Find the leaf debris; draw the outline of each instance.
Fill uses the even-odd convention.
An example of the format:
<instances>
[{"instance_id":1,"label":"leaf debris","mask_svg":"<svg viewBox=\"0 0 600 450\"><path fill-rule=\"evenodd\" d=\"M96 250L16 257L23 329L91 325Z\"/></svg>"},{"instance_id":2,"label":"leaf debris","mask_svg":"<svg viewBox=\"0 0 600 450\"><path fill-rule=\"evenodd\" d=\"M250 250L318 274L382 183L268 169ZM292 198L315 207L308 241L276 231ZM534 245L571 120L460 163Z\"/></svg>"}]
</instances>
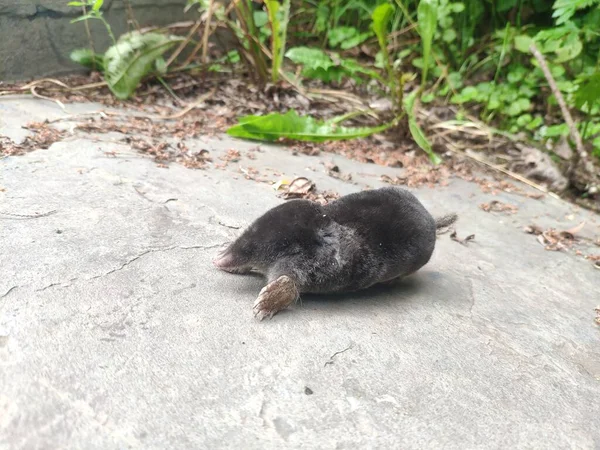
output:
<instances>
[{"instance_id":1,"label":"leaf debris","mask_svg":"<svg viewBox=\"0 0 600 450\"><path fill-rule=\"evenodd\" d=\"M518 211L518 207L514 205L506 203L497 200L493 200L488 203L483 203L479 205L482 210L486 212L501 212L509 214L514 214Z\"/></svg>"}]
</instances>

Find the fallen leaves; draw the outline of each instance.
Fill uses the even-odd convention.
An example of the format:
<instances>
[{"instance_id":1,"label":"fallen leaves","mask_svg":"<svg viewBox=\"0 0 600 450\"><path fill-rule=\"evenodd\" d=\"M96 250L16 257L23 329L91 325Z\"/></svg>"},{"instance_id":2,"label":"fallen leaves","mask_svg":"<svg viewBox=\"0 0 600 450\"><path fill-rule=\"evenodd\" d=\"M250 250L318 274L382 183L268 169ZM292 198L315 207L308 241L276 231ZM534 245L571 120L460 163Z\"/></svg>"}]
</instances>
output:
<instances>
[{"instance_id":1,"label":"fallen leaves","mask_svg":"<svg viewBox=\"0 0 600 450\"><path fill-rule=\"evenodd\" d=\"M21 155L34 150L42 149L46 149L56 142L61 141L66 133L53 127L47 122L33 122L28 124L24 128L32 132L32 135L26 137L20 145L16 143L7 137L0 135L0 155L11 156Z\"/></svg>"},{"instance_id":2,"label":"fallen leaves","mask_svg":"<svg viewBox=\"0 0 600 450\"><path fill-rule=\"evenodd\" d=\"M536 225L530 225L524 228L525 233L536 235L539 243L543 245L546 250L551 251L557 251L566 250L572 247L576 240L576 234L583 229L585 222L583 222L578 225L568 230L561 231L551 228L544 230Z\"/></svg>"},{"instance_id":3,"label":"fallen leaves","mask_svg":"<svg viewBox=\"0 0 600 450\"><path fill-rule=\"evenodd\" d=\"M486 212L500 212L510 214L514 214L518 211L518 207L514 205L506 203L497 200L493 200L488 203L483 203L479 205L481 209Z\"/></svg>"},{"instance_id":4,"label":"fallen leaves","mask_svg":"<svg viewBox=\"0 0 600 450\"><path fill-rule=\"evenodd\" d=\"M188 168L199 169L203 169L207 167L207 163L212 161L212 159L209 155L209 151L204 149L203 149L198 152L191 153L191 152L182 153L175 158L175 161L179 162L183 165Z\"/></svg>"},{"instance_id":5,"label":"fallen leaves","mask_svg":"<svg viewBox=\"0 0 600 450\"><path fill-rule=\"evenodd\" d=\"M321 192L317 191L315 183L305 177L298 177L288 184L285 190L280 196L285 200L294 199L307 199L318 203L324 205L340 197L338 193L331 191L323 191Z\"/></svg>"},{"instance_id":6,"label":"fallen leaves","mask_svg":"<svg viewBox=\"0 0 600 450\"><path fill-rule=\"evenodd\" d=\"M414 166L406 167L403 174L400 176L393 178L387 175L381 175L381 181L394 185L404 185L411 188L425 185L429 187L433 187L436 185L440 185L444 186L448 184L449 173L447 168L440 166L433 167L433 166L426 165L424 166Z\"/></svg>"},{"instance_id":7,"label":"fallen leaves","mask_svg":"<svg viewBox=\"0 0 600 450\"><path fill-rule=\"evenodd\" d=\"M600 254L595 254L593 255L589 255L585 256L585 259L593 262L594 268L599 269L600 269Z\"/></svg>"},{"instance_id":8,"label":"fallen leaves","mask_svg":"<svg viewBox=\"0 0 600 450\"><path fill-rule=\"evenodd\" d=\"M233 149L228 149L226 154L218 158L224 162L220 163L217 163L213 166L216 168L223 169L228 166L229 163L239 162L241 158L241 154L240 151ZM249 158L252 159L254 158Z\"/></svg>"},{"instance_id":9,"label":"fallen leaves","mask_svg":"<svg viewBox=\"0 0 600 450\"><path fill-rule=\"evenodd\" d=\"M331 161L328 162L326 161L322 163L325 168L328 175L334 178L347 182L352 182L352 174L342 174L339 166Z\"/></svg>"}]
</instances>

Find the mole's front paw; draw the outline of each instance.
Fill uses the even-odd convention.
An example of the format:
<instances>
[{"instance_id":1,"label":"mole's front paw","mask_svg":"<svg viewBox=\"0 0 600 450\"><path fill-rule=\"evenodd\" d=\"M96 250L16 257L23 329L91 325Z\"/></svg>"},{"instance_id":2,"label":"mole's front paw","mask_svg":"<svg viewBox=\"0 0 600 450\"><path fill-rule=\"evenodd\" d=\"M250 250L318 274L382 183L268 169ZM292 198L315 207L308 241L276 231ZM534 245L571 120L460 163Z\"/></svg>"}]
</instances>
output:
<instances>
[{"instance_id":1,"label":"mole's front paw","mask_svg":"<svg viewBox=\"0 0 600 450\"><path fill-rule=\"evenodd\" d=\"M299 295L298 290L294 281L290 277L283 275L267 285L261 290L258 297L255 302L253 307L254 315L258 320L262 320L267 317L270 318L278 312L295 302Z\"/></svg>"}]
</instances>

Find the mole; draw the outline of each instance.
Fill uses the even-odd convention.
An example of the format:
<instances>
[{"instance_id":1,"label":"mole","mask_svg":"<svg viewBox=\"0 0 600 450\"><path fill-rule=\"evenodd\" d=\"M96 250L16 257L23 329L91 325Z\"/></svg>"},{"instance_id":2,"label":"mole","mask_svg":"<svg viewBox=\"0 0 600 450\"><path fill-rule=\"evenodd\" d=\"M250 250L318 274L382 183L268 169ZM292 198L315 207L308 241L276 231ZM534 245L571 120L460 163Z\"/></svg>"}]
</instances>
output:
<instances>
[{"instance_id":1,"label":"mole","mask_svg":"<svg viewBox=\"0 0 600 450\"><path fill-rule=\"evenodd\" d=\"M387 187L346 195L324 206L305 199L290 200L269 210L255 221L212 262L217 268L234 274L260 273L266 277L267 283L260 292L253 306L254 316L259 320L269 318L294 303L302 293L319 294L349 292L365 289L377 284L387 284L414 273L429 261L434 249L437 229L449 226L457 220L457 214L451 214L435 219L411 192L397 187Z\"/></svg>"}]
</instances>

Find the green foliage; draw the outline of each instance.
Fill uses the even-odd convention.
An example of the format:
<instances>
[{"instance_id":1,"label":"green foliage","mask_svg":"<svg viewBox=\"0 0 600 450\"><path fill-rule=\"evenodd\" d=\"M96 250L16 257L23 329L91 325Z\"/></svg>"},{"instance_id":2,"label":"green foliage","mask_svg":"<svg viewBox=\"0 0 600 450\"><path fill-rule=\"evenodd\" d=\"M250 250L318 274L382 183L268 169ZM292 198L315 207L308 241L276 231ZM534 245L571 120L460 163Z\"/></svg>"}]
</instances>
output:
<instances>
[{"instance_id":1,"label":"green foliage","mask_svg":"<svg viewBox=\"0 0 600 450\"><path fill-rule=\"evenodd\" d=\"M355 60L348 58L340 58L338 53L331 53L335 60L322 50L316 48L302 47L293 47L288 50L285 56L295 63L302 66L302 76L309 79L317 79L327 82L340 82L344 79L351 78L358 82L362 82L365 77L369 79L382 79L377 71L364 67Z\"/></svg>"},{"instance_id":2,"label":"green foliage","mask_svg":"<svg viewBox=\"0 0 600 450\"><path fill-rule=\"evenodd\" d=\"M345 50L356 47L373 35L373 33L369 31L365 32L360 32L357 28L349 26L340 26L330 30L328 34L328 42L330 47L333 48L339 47L343 50Z\"/></svg>"},{"instance_id":3,"label":"green foliage","mask_svg":"<svg viewBox=\"0 0 600 450\"><path fill-rule=\"evenodd\" d=\"M272 51L272 65L271 70L273 83L277 82L279 78L279 73L285 51L287 28L289 22L290 6L290 0L283 0L282 5L276 0L266 0L265 3L267 8L269 21L271 25Z\"/></svg>"},{"instance_id":4,"label":"green foliage","mask_svg":"<svg viewBox=\"0 0 600 450\"><path fill-rule=\"evenodd\" d=\"M421 0L417 9L418 27L419 34L421 35L423 64L422 73L422 86L424 86L427 79L427 75L431 58L431 51L433 39L437 26L437 0Z\"/></svg>"},{"instance_id":5,"label":"green foliage","mask_svg":"<svg viewBox=\"0 0 600 450\"><path fill-rule=\"evenodd\" d=\"M587 106L589 111L594 105L598 105L600 102L600 71L598 71L589 76L584 78L581 82L575 96L575 105L582 110Z\"/></svg>"},{"instance_id":6,"label":"green foliage","mask_svg":"<svg viewBox=\"0 0 600 450\"><path fill-rule=\"evenodd\" d=\"M390 91L392 101L396 107L400 106L402 102L402 90L398 88L397 78L393 67L388 48L388 30L390 22L394 13L394 8L387 2L376 7L372 14L372 29L377 37L384 66L387 73L387 85Z\"/></svg>"},{"instance_id":7,"label":"green foliage","mask_svg":"<svg viewBox=\"0 0 600 450\"><path fill-rule=\"evenodd\" d=\"M430 143L416 120L416 104L417 92L416 90L405 98L404 105L408 118L409 130L413 138L419 147L426 152L433 164L437 164L441 163L441 159L433 150Z\"/></svg>"},{"instance_id":8,"label":"green foliage","mask_svg":"<svg viewBox=\"0 0 600 450\"><path fill-rule=\"evenodd\" d=\"M109 87L116 97L120 99L127 99L132 95L142 79L157 68L157 62L166 51L182 39L157 33L148 33L142 34L136 31L121 36L116 45L111 46L105 53L103 63L105 79Z\"/></svg>"},{"instance_id":9,"label":"green foliage","mask_svg":"<svg viewBox=\"0 0 600 450\"><path fill-rule=\"evenodd\" d=\"M104 55L98 54L90 49L77 49L72 51L70 55L70 59L75 62L83 66L93 70L97 70L101 72L104 70Z\"/></svg>"},{"instance_id":10,"label":"green foliage","mask_svg":"<svg viewBox=\"0 0 600 450\"><path fill-rule=\"evenodd\" d=\"M86 0L84 1L72 1L67 4L68 6L73 7L80 8L84 11L87 11L83 15L77 18L72 20L71 23L83 21L96 19L101 21L105 27L113 43L117 42L110 26L103 16L102 9L104 0Z\"/></svg>"},{"instance_id":11,"label":"green foliage","mask_svg":"<svg viewBox=\"0 0 600 450\"><path fill-rule=\"evenodd\" d=\"M291 110L284 114L273 113L263 116L248 116L240 118L238 124L228 128L227 133L231 136L248 139L264 141L275 141L282 138L303 141L319 142L349 139L366 136L383 131L392 125L387 124L376 127L345 127L338 125L342 118L337 118L327 121L321 121L309 116L299 116L295 111Z\"/></svg>"},{"instance_id":12,"label":"green foliage","mask_svg":"<svg viewBox=\"0 0 600 450\"><path fill-rule=\"evenodd\" d=\"M600 4L600 0L556 0L552 7L554 11L553 12L552 17L555 18L557 25L563 24L569 21L575 15L576 11L590 7L590 6Z\"/></svg>"},{"instance_id":13,"label":"green foliage","mask_svg":"<svg viewBox=\"0 0 600 450\"><path fill-rule=\"evenodd\" d=\"M371 95L390 95L395 116L406 114L410 131L416 143L434 159L429 142L417 123L416 112L420 104L445 102L457 105L460 114L473 113L497 129L524 134L537 140L555 139L568 133L546 80L530 50L533 42L544 56L563 95L576 120L584 138L593 145L595 154L600 155L600 0L280 0L221 2L206 0L188 0L205 14L209 5L213 6L212 20L231 31L236 41L230 55L212 60L208 70L220 70L241 60L257 83L278 82L281 76L290 81L286 67L299 66L302 79L347 86L362 83L361 89ZM104 56L88 51L74 51L71 58L88 67L104 70L111 56L111 75L105 74L116 94L124 98L132 93L142 76L168 69L161 56L171 45L165 40L135 49L122 43L132 37L124 37L118 41L124 51L108 50ZM102 16L103 0L83 0L68 3L83 11L77 20L102 20L114 42L110 28ZM313 118L284 116L287 124L306 121L309 125L337 126L332 122L314 122ZM411 66L421 71L420 87L412 84ZM113 71L119 60L120 76ZM259 126L269 115L256 119Z\"/></svg>"}]
</instances>

